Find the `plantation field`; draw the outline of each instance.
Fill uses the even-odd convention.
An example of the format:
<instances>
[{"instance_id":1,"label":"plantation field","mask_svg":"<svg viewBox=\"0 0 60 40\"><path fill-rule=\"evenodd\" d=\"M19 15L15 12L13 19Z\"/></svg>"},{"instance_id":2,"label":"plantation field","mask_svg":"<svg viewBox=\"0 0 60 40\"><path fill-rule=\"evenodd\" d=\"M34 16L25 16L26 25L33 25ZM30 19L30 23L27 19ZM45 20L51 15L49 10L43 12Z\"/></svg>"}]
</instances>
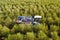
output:
<instances>
[{"instance_id":1,"label":"plantation field","mask_svg":"<svg viewBox=\"0 0 60 40\"><path fill-rule=\"evenodd\" d=\"M0 40L60 40L60 0L0 0ZM41 24L35 25L34 26L32 25L26 24L28 25L22 24L18 24L20 25L16 24L16 20L18 17L19 16L34 16L35 15L41 15L42 16L42 20Z\"/></svg>"}]
</instances>

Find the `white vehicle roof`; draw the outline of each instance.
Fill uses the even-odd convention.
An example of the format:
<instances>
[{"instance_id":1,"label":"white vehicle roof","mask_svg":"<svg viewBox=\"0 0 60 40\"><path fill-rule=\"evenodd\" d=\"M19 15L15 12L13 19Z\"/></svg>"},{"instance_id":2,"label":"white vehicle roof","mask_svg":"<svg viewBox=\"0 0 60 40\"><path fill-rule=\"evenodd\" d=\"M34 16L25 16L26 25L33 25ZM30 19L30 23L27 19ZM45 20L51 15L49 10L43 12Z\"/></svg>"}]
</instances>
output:
<instances>
[{"instance_id":1,"label":"white vehicle roof","mask_svg":"<svg viewBox=\"0 0 60 40\"><path fill-rule=\"evenodd\" d=\"M42 16L37 15L35 16L33 17L35 18L42 18Z\"/></svg>"}]
</instances>

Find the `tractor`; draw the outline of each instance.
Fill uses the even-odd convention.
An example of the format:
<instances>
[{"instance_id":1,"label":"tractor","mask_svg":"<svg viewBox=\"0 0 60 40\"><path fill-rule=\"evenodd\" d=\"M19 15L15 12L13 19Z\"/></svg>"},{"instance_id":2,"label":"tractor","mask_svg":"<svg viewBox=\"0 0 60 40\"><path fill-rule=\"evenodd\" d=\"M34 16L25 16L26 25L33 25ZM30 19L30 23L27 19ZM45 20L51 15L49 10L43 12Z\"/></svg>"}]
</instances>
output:
<instances>
[{"instance_id":1,"label":"tractor","mask_svg":"<svg viewBox=\"0 0 60 40\"><path fill-rule=\"evenodd\" d=\"M42 16L37 15L33 17L27 16L28 17L23 16L19 16L17 19L16 23L19 24L23 24L21 23L28 24L33 24L34 25L40 23Z\"/></svg>"}]
</instances>

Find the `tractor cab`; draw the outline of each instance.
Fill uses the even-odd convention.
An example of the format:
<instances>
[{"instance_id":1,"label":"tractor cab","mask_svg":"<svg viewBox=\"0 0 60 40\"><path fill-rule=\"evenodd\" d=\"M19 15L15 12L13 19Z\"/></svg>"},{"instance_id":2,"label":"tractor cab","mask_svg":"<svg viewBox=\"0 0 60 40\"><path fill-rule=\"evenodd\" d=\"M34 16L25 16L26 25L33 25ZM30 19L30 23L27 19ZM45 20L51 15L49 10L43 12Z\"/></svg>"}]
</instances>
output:
<instances>
[{"instance_id":1,"label":"tractor cab","mask_svg":"<svg viewBox=\"0 0 60 40\"><path fill-rule=\"evenodd\" d=\"M42 16L36 15L32 18L34 19L33 24L34 25L40 24L41 22L41 20Z\"/></svg>"},{"instance_id":2,"label":"tractor cab","mask_svg":"<svg viewBox=\"0 0 60 40\"><path fill-rule=\"evenodd\" d=\"M37 15L35 16L34 17L34 21L38 22L39 24L41 21L42 16Z\"/></svg>"}]
</instances>

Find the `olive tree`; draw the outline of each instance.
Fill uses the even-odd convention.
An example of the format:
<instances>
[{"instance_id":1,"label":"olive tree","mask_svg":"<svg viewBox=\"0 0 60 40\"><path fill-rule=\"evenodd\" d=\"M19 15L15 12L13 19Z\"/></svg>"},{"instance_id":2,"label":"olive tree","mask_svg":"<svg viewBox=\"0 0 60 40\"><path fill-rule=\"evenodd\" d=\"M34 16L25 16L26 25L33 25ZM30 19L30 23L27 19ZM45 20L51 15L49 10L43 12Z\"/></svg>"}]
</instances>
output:
<instances>
[{"instance_id":1,"label":"olive tree","mask_svg":"<svg viewBox=\"0 0 60 40\"><path fill-rule=\"evenodd\" d=\"M1 36L7 36L10 32L9 27L8 29L5 25L1 30Z\"/></svg>"},{"instance_id":2,"label":"olive tree","mask_svg":"<svg viewBox=\"0 0 60 40\"><path fill-rule=\"evenodd\" d=\"M39 31L38 34L38 39L41 40L48 40L48 38L46 34L42 31Z\"/></svg>"},{"instance_id":3,"label":"olive tree","mask_svg":"<svg viewBox=\"0 0 60 40\"><path fill-rule=\"evenodd\" d=\"M35 37L33 32L27 32L26 35L26 40L34 40Z\"/></svg>"},{"instance_id":4,"label":"olive tree","mask_svg":"<svg viewBox=\"0 0 60 40\"><path fill-rule=\"evenodd\" d=\"M23 40L23 35L19 33L15 34L9 34L7 40Z\"/></svg>"}]
</instances>

